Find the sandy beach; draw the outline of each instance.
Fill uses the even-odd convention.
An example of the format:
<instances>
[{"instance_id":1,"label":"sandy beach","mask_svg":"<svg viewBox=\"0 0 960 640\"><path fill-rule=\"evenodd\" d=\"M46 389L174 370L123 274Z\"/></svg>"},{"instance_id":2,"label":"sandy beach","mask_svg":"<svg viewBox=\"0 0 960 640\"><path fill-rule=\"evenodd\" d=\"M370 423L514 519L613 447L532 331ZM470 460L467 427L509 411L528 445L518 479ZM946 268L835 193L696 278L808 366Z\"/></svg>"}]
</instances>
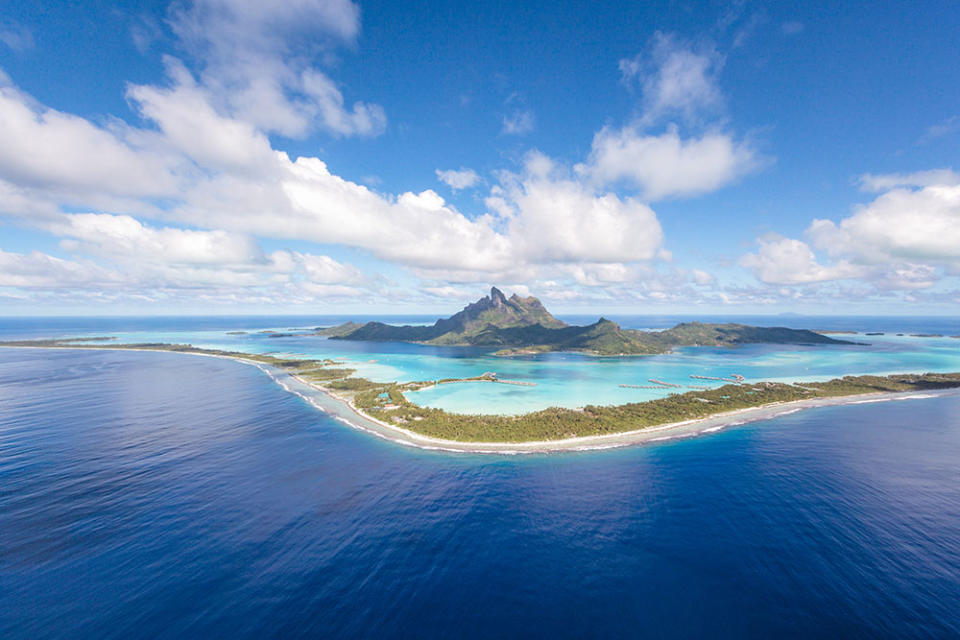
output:
<instances>
[{"instance_id":1,"label":"sandy beach","mask_svg":"<svg viewBox=\"0 0 960 640\"><path fill-rule=\"evenodd\" d=\"M717 414L706 418L663 424L619 433L569 438L561 440L519 442L466 442L429 437L377 419L361 411L347 399L324 388L307 382L299 377L263 364L247 361L266 371L285 389L302 397L315 407L330 414L353 427L401 444L432 450L467 453L500 454L524 454L602 450L711 434L733 426L770 419L808 409L818 407L922 399L960 393L959 389L949 389L940 391L881 393L825 398L815 398L766 405Z\"/></svg>"},{"instance_id":2,"label":"sandy beach","mask_svg":"<svg viewBox=\"0 0 960 640\"><path fill-rule=\"evenodd\" d=\"M26 348L92 350L147 351L227 359L257 367L285 390L300 397L317 409L351 427L398 444L429 450L464 453L509 455L603 450L712 434L729 427L770 419L808 409L820 407L922 399L960 393L960 389L863 394L824 398L814 398L766 405L717 414L703 418L646 427L632 431L545 441L509 442L469 442L434 438L379 420L360 410L348 399L328 389L311 383L282 369L243 357L191 352L179 352L162 349L99 346L95 347L39 347L19 346L6 348Z\"/></svg>"}]
</instances>

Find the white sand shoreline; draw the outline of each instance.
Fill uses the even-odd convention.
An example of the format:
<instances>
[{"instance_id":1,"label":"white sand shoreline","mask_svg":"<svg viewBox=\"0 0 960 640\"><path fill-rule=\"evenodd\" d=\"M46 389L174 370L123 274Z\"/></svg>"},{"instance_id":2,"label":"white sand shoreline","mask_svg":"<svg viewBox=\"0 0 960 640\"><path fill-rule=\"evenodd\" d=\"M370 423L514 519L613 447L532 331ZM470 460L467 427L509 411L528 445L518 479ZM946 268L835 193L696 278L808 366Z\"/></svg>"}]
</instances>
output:
<instances>
[{"instance_id":1,"label":"white sand shoreline","mask_svg":"<svg viewBox=\"0 0 960 640\"><path fill-rule=\"evenodd\" d=\"M90 347L74 346L18 346L8 348L139 351L147 351L221 358L255 366L268 375L285 390L299 396L313 406L351 427L396 443L421 449L447 452L508 455L603 450L712 434L732 426L765 420L811 408L938 397L960 393L960 388L924 391L890 392L814 398L769 404L716 414L706 417L658 425L617 433L576 437L558 440L515 442L474 442L450 440L431 437L379 420L361 411L349 400L323 387L308 382L298 376L273 366L244 357L162 349L101 346Z\"/></svg>"}]
</instances>

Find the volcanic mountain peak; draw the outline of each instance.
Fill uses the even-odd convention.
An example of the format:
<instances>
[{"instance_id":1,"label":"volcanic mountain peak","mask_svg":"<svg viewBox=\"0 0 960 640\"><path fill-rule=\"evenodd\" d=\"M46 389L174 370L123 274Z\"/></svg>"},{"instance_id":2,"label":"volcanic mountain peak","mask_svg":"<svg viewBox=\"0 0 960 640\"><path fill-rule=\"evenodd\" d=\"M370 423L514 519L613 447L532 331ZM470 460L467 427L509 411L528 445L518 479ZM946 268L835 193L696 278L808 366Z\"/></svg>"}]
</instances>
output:
<instances>
[{"instance_id":1,"label":"volcanic mountain peak","mask_svg":"<svg viewBox=\"0 0 960 640\"><path fill-rule=\"evenodd\" d=\"M441 345L478 346L499 347L507 352L554 351L582 351L606 355L663 353L674 347L703 345L726 346L753 343L820 344L842 342L810 331L773 327L753 327L729 324L684 323L663 331L651 332L623 329L615 322L601 317L594 325L571 326L553 317L535 296L522 298L515 294L508 298L494 286L488 295L470 304L449 318L437 320L432 326L393 326L378 322L369 322L363 325L348 323L318 332L334 339L413 342Z\"/></svg>"}]
</instances>

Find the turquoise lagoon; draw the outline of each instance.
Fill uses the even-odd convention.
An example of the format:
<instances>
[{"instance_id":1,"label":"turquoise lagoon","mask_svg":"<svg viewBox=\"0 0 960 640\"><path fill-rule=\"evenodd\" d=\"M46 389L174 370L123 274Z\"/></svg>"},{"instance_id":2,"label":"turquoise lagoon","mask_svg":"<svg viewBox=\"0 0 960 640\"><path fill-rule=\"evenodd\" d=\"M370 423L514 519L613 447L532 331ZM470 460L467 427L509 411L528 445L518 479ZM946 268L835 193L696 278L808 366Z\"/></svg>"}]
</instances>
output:
<instances>
[{"instance_id":1,"label":"turquoise lagoon","mask_svg":"<svg viewBox=\"0 0 960 640\"><path fill-rule=\"evenodd\" d=\"M306 335L313 326L284 323L284 319L248 319L246 324L235 322L211 329L138 327L128 331L90 331L81 335L115 335L118 342L160 342L189 343L200 347L301 357L332 358L358 370L357 375L380 381L403 381L469 377L493 370L503 379L534 383L526 386L480 382L444 384L407 395L413 402L454 412L514 414L556 406L573 408L589 404L606 405L649 400L697 386L716 386L724 383L694 379L692 375L718 377L740 374L750 381L798 382L829 379L848 375L960 371L960 339L902 336L894 333L950 332L956 322L944 318L930 330L929 319L922 325L905 320L885 319L895 329L880 336L858 334L836 336L863 344L826 346L750 345L736 348L686 347L664 355L621 357L595 357L567 352L507 358L494 356L487 349L427 346L398 343L356 343ZM752 318L754 324L823 327L832 321L806 318L801 322ZM637 317L618 320L626 327L658 327L670 323ZM649 385L650 377L681 387L650 389L625 388L619 385ZM272 338L266 331L294 334ZM848 319L844 327L856 326L857 319ZM242 335L230 335L227 331L248 331ZM867 321L862 331L875 329Z\"/></svg>"}]
</instances>

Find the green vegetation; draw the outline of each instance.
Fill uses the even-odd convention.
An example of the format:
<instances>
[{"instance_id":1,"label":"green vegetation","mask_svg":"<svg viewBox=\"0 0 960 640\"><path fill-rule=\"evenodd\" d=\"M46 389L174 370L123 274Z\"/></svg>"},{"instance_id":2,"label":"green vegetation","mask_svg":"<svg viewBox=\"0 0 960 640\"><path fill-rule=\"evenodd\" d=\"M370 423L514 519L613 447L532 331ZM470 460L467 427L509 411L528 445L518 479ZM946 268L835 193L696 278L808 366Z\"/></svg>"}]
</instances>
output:
<instances>
[{"instance_id":1,"label":"green vegetation","mask_svg":"<svg viewBox=\"0 0 960 640\"><path fill-rule=\"evenodd\" d=\"M156 343L123 345L79 344L77 339L0 342L0 346L159 350L221 356L263 363L281 368L310 382L352 400L355 407L374 418L430 437L467 442L525 442L620 433L657 425L702 418L735 410L806 399L849 396L873 393L934 390L960 387L960 373L938 374L902 374L886 376L849 376L824 382L729 384L713 389L697 390L649 401L612 406L587 406L579 409L551 408L517 416L455 414L414 404L405 397L404 392L444 382L476 381L497 382L495 376L487 374L470 378L407 382L376 382L362 378L351 377L355 370L331 365L343 364L330 360L305 360L200 348L189 345Z\"/></svg>"},{"instance_id":2,"label":"green vegetation","mask_svg":"<svg viewBox=\"0 0 960 640\"><path fill-rule=\"evenodd\" d=\"M390 383L386 384L382 383L374 382L364 378L345 378L347 379L336 380L322 386L330 389L339 391L362 392L373 390L380 392L386 391L396 383Z\"/></svg>"},{"instance_id":3,"label":"green vegetation","mask_svg":"<svg viewBox=\"0 0 960 640\"><path fill-rule=\"evenodd\" d=\"M355 373L356 369L344 368L331 368L327 367L299 371L297 374L309 381L314 381L318 382L322 381L341 380L347 378Z\"/></svg>"},{"instance_id":4,"label":"green vegetation","mask_svg":"<svg viewBox=\"0 0 960 640\"><path fill-rule=\"evenodd\" d=\"M792 329L781 327L758 327L739 324L712 324L696 322L680 323L671 329L651 334L666 344L689 346L731 346L754 343L787 344L855 344L850 342L837 340L813 331Z\"/></svg>"},{"instance_id":5,"label":"green vegetation","mask_svg":"<svg viewBox=\"0 0 960 640\"><path fill-rule=\"evenodd\" d=\"M704 418L721 413L771 404L821 397L837 397L872 393L942 389L960 387L960 373L954 374L938 374L878 376L851 376L820 383L805 383L801 386L781 383L729 384L715 389L694 391L649 401L613 406L587 406L580 409L551 408L518 416L464 415L419 406L407 400L396 383L372 384L353 397L354 404L366 413L383 421L435 438L472 442L517 442L551 440L618 433L681 421ZM379 395L383 393L389 394L389 404Z\"/></svg>"},{"instance_id":6,"label":"green vegetation","mask_svg":"<svg viewBox=\"0 0 960 640\"><path fill-rule=\"evenodd\" d=\"M395 326L377 322L362 324L350 322L316 332L331 338L347 340L413 342L438 345L499 347L498 355L520 355L550 351L579 351L602 355L638 355L664 353L677 346L732 346L751 343L812 344L850 344L815 332L778 327L766 328L734 324L683 323L665 331L649 332L623 329L612 321L602 318L593 324L585 326L570 326L554 318L536 297L521 298L515 295L507 299L499 289L493 288L490 294L447 319L442 319L429 326Z\"/></svg>"}]
</instances>

